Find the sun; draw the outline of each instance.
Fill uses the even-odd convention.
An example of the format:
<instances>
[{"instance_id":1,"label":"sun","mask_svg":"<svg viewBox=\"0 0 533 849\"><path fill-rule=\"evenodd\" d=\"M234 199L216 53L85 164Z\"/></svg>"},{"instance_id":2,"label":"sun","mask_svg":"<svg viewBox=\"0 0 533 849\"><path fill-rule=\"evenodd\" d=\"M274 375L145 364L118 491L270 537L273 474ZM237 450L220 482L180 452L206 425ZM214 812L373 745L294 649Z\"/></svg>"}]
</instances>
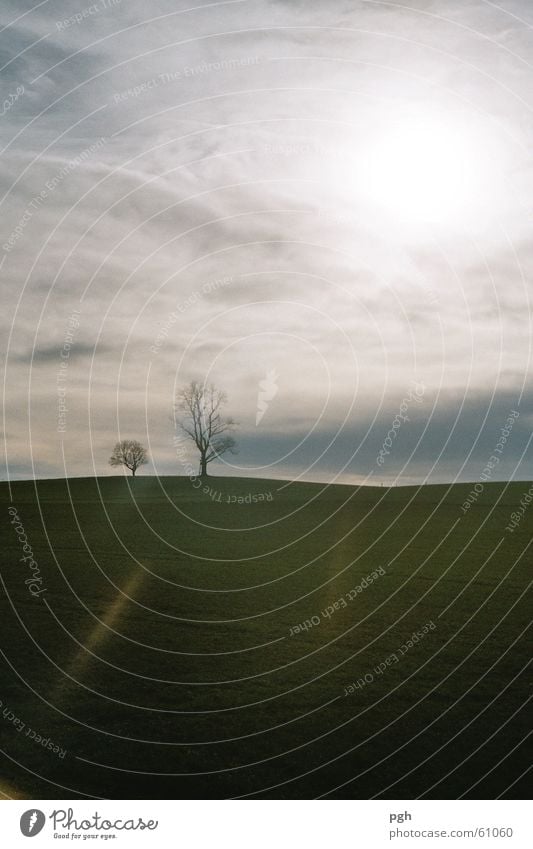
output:
<instances>
[{"instance_id":1,"label":"sun","mask_svg":"<svg viewBox=\"0 0 533 849\"><path fill-rule=\"evenodd\" d=\"M422 116L411 120L396 123L374 138L363 158L364 165L359 174L359 186L370 203L397 221L406 224L461 224L473 219L481 211L494 171L490 166L481 138L470 126L440 118Z\"/></svg>"}]
</instances>

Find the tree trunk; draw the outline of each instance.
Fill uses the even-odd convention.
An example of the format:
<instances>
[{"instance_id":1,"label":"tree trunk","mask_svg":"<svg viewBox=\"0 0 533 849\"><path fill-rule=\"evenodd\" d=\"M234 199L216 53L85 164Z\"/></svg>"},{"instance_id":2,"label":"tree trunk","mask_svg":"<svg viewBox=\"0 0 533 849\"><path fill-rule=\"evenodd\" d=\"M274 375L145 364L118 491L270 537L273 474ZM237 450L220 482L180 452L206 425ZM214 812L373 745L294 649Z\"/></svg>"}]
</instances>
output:
<instances>
[{"instance_id":1,"label":"tree trunk","mask_svg":"<svg viewBox=\"0 0 533 849\"><path fill-rule=\"evenodd\" d=\"M207 461L205 455L201 455L200 462L200 466L199 473L201 477L203 477L207 476Z\"/></svg>"},{"instance_id":2,"label":"tree trunk","mask_svg":"<svg viewBox=\"0 0 533 849\"><path fill-rule=\"evenodd\" d=\"M136 469L134 468L130 471L132 471L132 475L134 478L136 471Z\"/></svg>"}]
</instances>

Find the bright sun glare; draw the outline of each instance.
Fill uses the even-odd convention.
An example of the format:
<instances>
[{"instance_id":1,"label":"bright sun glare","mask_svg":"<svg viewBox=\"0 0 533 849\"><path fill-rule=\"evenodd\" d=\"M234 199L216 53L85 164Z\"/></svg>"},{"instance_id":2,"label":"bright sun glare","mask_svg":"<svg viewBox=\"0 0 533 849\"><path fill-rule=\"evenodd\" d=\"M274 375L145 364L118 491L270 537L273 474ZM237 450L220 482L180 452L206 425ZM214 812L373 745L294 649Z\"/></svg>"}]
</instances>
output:
<instances>
[{"instance_id":1,"label":"bright sun glare","mask_svg":"<svg viewBox=\"0 0 533 849\"><path fill-rule=\"evenodd\" d=\"M375 141L365 158L364 171L361 175L360 186L370 202L385 210L397 220L409 224L432 224L461 223L481 212L491 178L491 168L479 136L469 128L437 120L421 119L393 127L384 137Z\"/></svg>"}]
</instances>

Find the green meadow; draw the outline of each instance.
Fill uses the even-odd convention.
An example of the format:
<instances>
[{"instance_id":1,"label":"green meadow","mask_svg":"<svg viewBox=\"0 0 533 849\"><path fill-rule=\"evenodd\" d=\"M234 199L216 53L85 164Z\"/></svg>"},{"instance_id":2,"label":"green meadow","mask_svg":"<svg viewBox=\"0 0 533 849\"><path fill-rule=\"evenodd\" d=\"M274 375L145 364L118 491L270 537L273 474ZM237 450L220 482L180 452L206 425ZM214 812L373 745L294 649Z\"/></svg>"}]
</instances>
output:
<instances>
[{"instance_id":1,"label":"green meadow","mask_svg":"<svg viewBox=\"0 0 533 849\"><path fill-rule=\"evenodd\" d=\"M465 513L461 507L472 485L378 488L209 477L207 493L182 477L116 477L22 482L0 484L2 549L0 729L2 754L1 793L22 798L459 798L518 797L525 794L529 695L527 633L531 607L531 507L511 533L506 527L529 483L489 484Z\"/></svg>"}]
</instances>

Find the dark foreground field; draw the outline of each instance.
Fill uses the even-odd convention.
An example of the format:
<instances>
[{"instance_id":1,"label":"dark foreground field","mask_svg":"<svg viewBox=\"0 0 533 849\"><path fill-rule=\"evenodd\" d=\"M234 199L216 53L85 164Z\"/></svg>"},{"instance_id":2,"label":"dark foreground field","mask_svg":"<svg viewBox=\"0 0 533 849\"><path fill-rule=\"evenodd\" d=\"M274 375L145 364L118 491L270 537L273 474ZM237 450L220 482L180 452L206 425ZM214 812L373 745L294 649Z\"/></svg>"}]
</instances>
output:
<instances>
[{"instance_id":1,"label":"dark foreground field","mask_svg":"<svg viewBox=\"0 0 533 849\"><path fill-rule=\"evenodd\" d=\"M211 493L195 490L186 478L114 478L16 483L0 485L2 546L0 727L2 755L0 789L6 797L197 798L207 797L354 798L516 798L526 793L528 688L526 632L531 607L526 592L531 575L531 505L512 534L504 529L529 484L489 484L465 515L460 508L472 486L381 489L282 483L278 481L210 478ZM18 539L25 532L37 569Z\"/></svg>"}]
</instances>

